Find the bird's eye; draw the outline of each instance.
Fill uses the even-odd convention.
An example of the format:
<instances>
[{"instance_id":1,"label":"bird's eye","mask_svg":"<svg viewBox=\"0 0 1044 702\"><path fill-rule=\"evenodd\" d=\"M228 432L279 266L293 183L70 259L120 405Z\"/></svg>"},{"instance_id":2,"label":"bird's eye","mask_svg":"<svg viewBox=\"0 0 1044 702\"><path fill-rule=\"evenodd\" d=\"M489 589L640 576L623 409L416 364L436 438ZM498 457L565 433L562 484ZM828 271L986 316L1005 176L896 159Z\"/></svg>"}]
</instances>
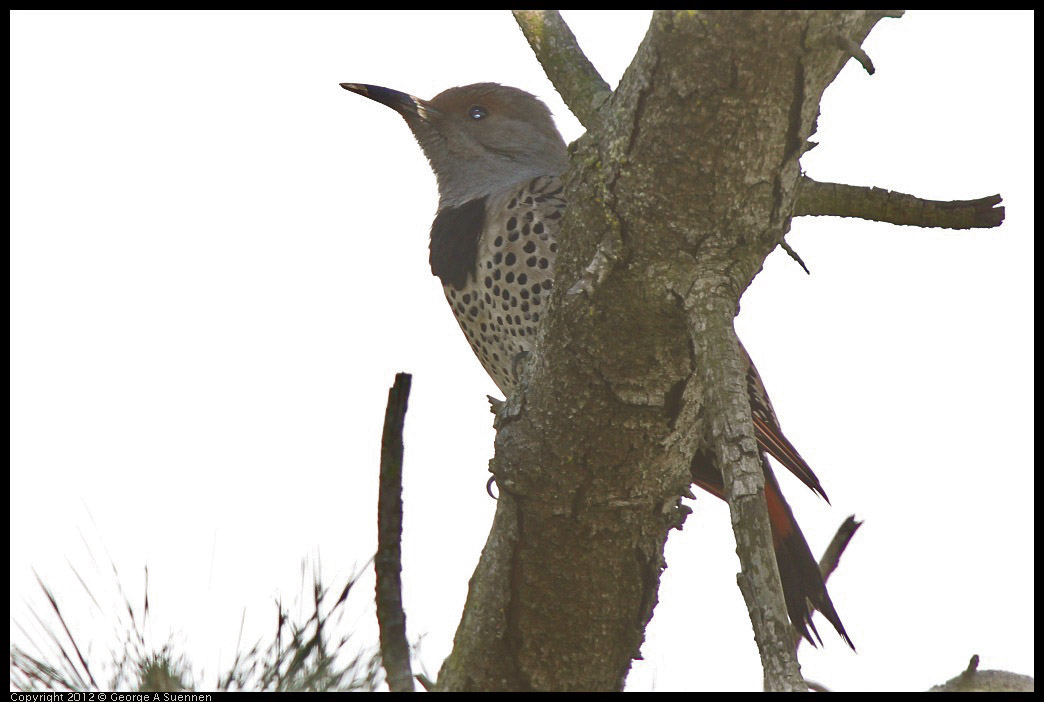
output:
<instances>
[{"instance_id":1,"label":"bird's eye","mask_svg":"<svg viewBox=\"0 0 1044 702\"><path fill-rule=\"evenodd\" d=\"M475 120L480 120L488 116L488 111L483 106L476 105L469 108L468 113L469 117Z\"/></svg>"}]
</instances>

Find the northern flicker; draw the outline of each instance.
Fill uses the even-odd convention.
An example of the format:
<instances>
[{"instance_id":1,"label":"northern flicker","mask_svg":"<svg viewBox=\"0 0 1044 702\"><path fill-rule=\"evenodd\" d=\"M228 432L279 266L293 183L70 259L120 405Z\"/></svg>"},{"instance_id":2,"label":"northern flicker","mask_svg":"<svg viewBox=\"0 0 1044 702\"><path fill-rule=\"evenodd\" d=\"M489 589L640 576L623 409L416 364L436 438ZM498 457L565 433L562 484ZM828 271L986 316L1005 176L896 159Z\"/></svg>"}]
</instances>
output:
<instances>
[{"instance_id":1,"label":"northern flicker","mask_svg":"<svg viewBox=\"0 0 1044 702\"><path fill-rule=\"evenodd\" d=\"M560 176L569 167L566 146L554 123L549 109L536 97L519 89L489 82L451 88L428 100L379 86L342 82L341 87L392 108L404 118L427 157L438 181L439 205L430 233L431 272L441 280L448 303L480 362L506 396L512 392L518 380L519 359L531 351L551 291L557 247L556 236L566 205ZM818 566L778 486L767 460L763 460L768 508L778 566L790 620L800 634L815 645L809 630L819 638L811 618L813 608L821 611L848 644L853 646L832 604ZM826 494L814 473L783 434L759 374L742 344L740 350L746 366L747 386L758 445L824 498ZM694 483L724 500L723 477L711 461L695 458L691 469Z\"/></svg>"}]
</instances>

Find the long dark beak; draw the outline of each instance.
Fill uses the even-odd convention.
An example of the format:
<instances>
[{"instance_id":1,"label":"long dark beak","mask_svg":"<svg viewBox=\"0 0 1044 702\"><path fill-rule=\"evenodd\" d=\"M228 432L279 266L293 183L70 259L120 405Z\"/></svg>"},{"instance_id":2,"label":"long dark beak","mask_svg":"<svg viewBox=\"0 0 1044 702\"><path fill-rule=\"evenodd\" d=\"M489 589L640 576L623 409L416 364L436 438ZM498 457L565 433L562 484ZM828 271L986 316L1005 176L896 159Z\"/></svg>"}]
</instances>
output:
<instances>
[{"instance_id":1,"label":"long dark beak","mask_svg":"<svg viewBox=\"0 0 1044 702\"><path fill-rule=\"evenodd\" d=\"M356 93L392 108L405 117L410 115L425 119L430 108L426 102L402 92L379 86L355 83L339 83L342 88Z\"/></svg>"}]
</instances>

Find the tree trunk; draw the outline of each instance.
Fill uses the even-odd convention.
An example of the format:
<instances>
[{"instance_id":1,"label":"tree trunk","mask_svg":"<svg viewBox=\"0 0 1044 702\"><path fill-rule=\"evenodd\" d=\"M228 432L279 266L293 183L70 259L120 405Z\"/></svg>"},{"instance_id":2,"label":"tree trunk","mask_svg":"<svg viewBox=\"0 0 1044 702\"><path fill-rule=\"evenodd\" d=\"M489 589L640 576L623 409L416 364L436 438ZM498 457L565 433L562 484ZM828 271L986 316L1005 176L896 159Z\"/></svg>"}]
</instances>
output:
<instances>
[{"instance_id":1,"label":"tree trunk","mask_svg":"<svg viewBox=\"0 0 1044 702\"><path fill-rule=\"evenodd\" d=\"M792 630L783 603L762 492L763 481L733 324L741 295L788 230L803 183L798 162L814 129L823 92L884 12L658 12L617 90L584 119L588 131L574 146L566 185L570 206L562 225L554 291L535 359L528 363L521 387L500 410L493 467L501 490L495 520L475 573L452 653L440 671L440 690L620 690L656 605L666 536L686 518L680 498L690 487L689 465L697 451L714 458L723 472L743 570L741 581L764 665L766 689L805 689L794 654Z\"/></svg>"}]
</instances>

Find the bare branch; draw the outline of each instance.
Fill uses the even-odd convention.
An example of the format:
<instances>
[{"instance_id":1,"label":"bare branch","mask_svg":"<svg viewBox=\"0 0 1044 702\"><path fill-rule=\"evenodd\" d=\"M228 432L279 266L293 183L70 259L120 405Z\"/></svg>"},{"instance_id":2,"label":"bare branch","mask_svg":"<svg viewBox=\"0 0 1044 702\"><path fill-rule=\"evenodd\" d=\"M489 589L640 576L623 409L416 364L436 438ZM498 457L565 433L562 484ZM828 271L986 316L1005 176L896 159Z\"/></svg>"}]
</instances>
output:
<instances>
[{"instance_id":1,"label":"bare branch","mask_svg":"<svg viewBox=\"0 0 1044 702\"><path fill-rule=\"evenodd\" d=\"M802 269L810 276L810 271L805 263L798 253L792 248L786 240L782 240L779 245L795 262L799 264Z\"/></svg>"},{"instance_id":2,"label":"bare branch","mask_svg":"<svg viewBox=\"0 0 1044 702\"><path fill-rule=\"evenodd\" d=\"M389 687L392 692L414 690L401 593L402 470L403 452L402 434L412 375L398 372L389 393L382 438L378 508L378 549L374 560L376 576L376 609L380 632L381 653Z\"/></svg>"},{"instance_id":3,"label":"bare branch","mask_svg":"<svg viewBox=\"0 0 1044 702\"><path fill-rule=\"evenodd\" d=\"M902 225L956 229L985 228L997 227L1004 221L1005 208L996 206L1003 200L999 194L968 201L934 201L879 188L819 182L802 176L793 216L830 216L853 217Z\"/></svg>"},{"instance_id":4,"label":"bare branch","mask_svg":"<svg viewBox=\"0 0 1044 702\"><path fill-rule=\"evenodd\" d=\"M434 691L436 687L436 683L428 678L427 676L422 673L418 673L415 677L420 684L424 687L426 691L430 692Z\"/></svg>"},{"instance_id":5,"label":"bare branch","mask_svg":"<svg viewBox=\"0 0 1044 702\"><path fill-rule=\"evenodd\" d=\"M869 75L873 75L876 70L869 56L861 46L848 37L840 34L837 37L838 46L850 56L856 59L863 67Z\"/></svg>"},{"instance_id":6,"label":"bare branch","mask_svg":"<svg viewBox=\"0 0 1044 702\"><path fill-rule=\"evenodd\" d=\"M854 515L850 515L841 525L819 561L819 568L825 583L837 567L841 557L855 533L861 527L862 522L856 520Z\"/></svg>"},{"instance_id":7,"label":"bare branch","mask_svg":"<svg viewBox=\"0 0 1044 702\"><path fill-rule=\"evenodd\" d=\"M705 410L711 415L709 445L723 474L724 494L729 506L741 569L737 582L746 603L761 657L765 691L802 691L806 689L801 675L791 637L793 630L785 606L771 534L767 505L764 495L764 475L750 417L750 406L744 381L744 370L728 306L697 292L691 309L703 311L717 307L719 313L710 319L716 324L696 318L692 319L695 332L691 337L703 376Z\"/></svg>"},{"instance_id":8,"label":"bare branch","mask_svg":"<svg viewBox=\"0 0 1044 702\"><path fill-rule=\"evenodd\" d=\"M529 43L546 74L567 105L584 127L590 130L597 121L597 111L612 94L611 89L580 48L574 35L557 10L513 10L512 14Z\"/></svg>"}]
</instances>

